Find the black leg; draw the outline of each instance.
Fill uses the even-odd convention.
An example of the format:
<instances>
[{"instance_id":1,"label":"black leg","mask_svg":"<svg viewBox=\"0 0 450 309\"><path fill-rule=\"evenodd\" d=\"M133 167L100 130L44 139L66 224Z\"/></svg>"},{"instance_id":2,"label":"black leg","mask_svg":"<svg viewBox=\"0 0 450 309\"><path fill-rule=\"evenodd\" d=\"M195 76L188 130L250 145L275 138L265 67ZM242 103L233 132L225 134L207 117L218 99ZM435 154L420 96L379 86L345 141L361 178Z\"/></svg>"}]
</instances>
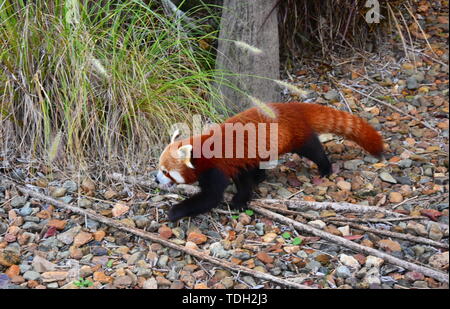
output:
<instances>
[{"instance_id":1,"label":"black leg","mask_svg":"<svg viewBox=\"0 0 450 309\"><path fill-rule=\"evenodd\" d=\"M238 209L238 210L247 208L247 203L251 200L253 190L256 185L264 180L265 176L265 171L258 168L254 168L254 169L242 171L234 180L236 186L237 192L233 197L231 203L231 208L234 209Z\"/></svg>"},{"instance_id":2,"label":"black leg","mask_svg":"<svg viewBox=\"0 0 450 309\"><path fill-rule=\"evenodd\" d=\"M307 158L316 163L319 169L321 176L325 176L331 174L332 170L331 164L323 148L323 147L316 134L312 134L310 138L297 150L295 152L302 156Z\"/></svg>"},{"instance_id":3,"label":"black leg","mask_svg":"<svg viewBox=\"0 0 450 309\"><path fill-rule=\"evenodd\" d=\"M193 216L204 213L217 206L223 199L224 192L229 183L228 177L221 171L218 169L214 168L206 171L199 176L199 183L201 190L201 192L171 207L168 215L170 221L176 221L184 217Z\"/></svg>"}]
</instances>

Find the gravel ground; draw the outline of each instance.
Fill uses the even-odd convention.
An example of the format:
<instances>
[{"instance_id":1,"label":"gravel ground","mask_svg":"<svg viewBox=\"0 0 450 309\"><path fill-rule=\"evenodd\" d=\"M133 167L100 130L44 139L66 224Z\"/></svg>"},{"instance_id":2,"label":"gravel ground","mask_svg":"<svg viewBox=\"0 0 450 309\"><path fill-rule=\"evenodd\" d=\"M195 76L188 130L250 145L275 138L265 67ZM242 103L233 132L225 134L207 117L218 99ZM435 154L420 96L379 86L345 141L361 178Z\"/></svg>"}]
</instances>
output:
<instances>
[{"instance_id":1,"label":"gravel ground","mask_svg":"<svg viewBox=\"0 0 450 309\"><path fill-rule=\"evenodd\" d=\"M227 211L217 211L173 224L168 222L166 217L169 206L184 197L178 194L144 189L117 181L71 178L58 171L51 173L44 166L24 160L9 161L3 157L0 178L0 288L27 288L44 289L67 288L139 288L152 289L211 288L224 289L281 287L271 282L236 273L158 244L149 242L87 218L20 194L10 183L11 179L65 202L118 220L125 225L153 232L182 246L197 249L233 263L282 278L294 278L297 282L317 288L399 288L448 288L448 284L386 262L381 258L356 252L321 238L299 232L291 227L250 211L232 214ZM430 46L416 33L414 49L407 58L390 50L379 56L361 54L350 59L334 59L333 63L343 63L326 69L312 63L290 73L289 82L306 92L306 99L292 95L288 99L331 104L340 109L349 110L366 119L384 135L387 148L385 160L380 161L366 154L351 142L329 135L320 136L333 164L334 174L321 179L314 164L295 155L286 155L257 189L255 198L302 200L320 202L344 202L375 206L404 215L423 218L400 221L382 221L390 216L380 212L368 214L327 210L301 209L301 213L284 215L364 246L374 248L404 260L448 273L449 262L448 243L448 200L449 184L448 161L449 108L448 99L448 12L434 11L429 8L423 18L423 26ZM448 245L444 248L379 234L383 230L425 238ZM353 227L353 222L375 229L371 232ZM402 48L399 40L392 39L387 45ZM274 205L283 211L288 206Z\"/></svg>"}]
</instances>

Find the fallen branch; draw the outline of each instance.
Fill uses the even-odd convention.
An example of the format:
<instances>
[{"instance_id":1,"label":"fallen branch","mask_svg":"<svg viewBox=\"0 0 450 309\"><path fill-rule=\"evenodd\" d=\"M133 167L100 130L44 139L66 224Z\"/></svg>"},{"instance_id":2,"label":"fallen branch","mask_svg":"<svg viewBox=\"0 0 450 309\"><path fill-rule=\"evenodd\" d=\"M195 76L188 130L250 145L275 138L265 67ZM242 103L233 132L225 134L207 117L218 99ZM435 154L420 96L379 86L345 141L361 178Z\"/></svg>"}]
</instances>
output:
<instances>
[{"instance_id":1,"label":"fallen branch","mask_svg":"<svg viewBox=\"0 0 450 309\"><path fill-rule=\"evenodd\" d=\"M330 221L340 225L347 225L354 228L361 230L386 236L405 240L417 243L420 243L432 246L437 247L448 249L450 245L436 241L422 237L413 236L413 235L394 232L381 229L376 229L367 227L363 225L353 223L349 223L337 222L332 219Z\"/></svg>"},{"instance_id":2,"label":"fallen branch","mask_svg":"<svg viewBox=\"0 0 450 309\"><path fill-rule=\"evenodd\" d=\"M418 237L408 234L399 233L390 231L371 228L367 227L363 225L352 223L347 222L349 219L332 217L324 218L313 216L299 212L290 210L282 209L265 205L259 205L266 209L272 210L276 212L285 214L290 215L298 215L304 217L308 219L319 219L323 221L344 226L348 225L355 228L366 231L395 238L407 240L413 242L420 243L437 247L444 248L448 249L450 245L435 241L422 237ZM373 222L368 219L355 219L358 221L369 222ZM423 217L409 217L405 219L411 220L414 219L420 219ZM391 218L397 221L405 218ZM373 219L375 220L381 220L379 219ZM380 221L376 222L380 224ZM388 221L382 221L385 222L390 222Z\"/></svg>"},{"instance_id":3,"label":"fallen branch","mask_svg":"<svg viewBox=\"0 0 450 309\"><path fill-rule=\"evenodd\" d=\"M441 282L449 283L449 275L442 272L431 268L425 267L409 262L405 261L388 254L372 248L366 247L348 240L344 238L330 234L321 230L286 217L268 210L256 205L258 203L252 202L249 207L253 210L273 220L286 224L291 225L299 231L306 232L330 241L334 243L351 249L360 252L370 255L376 256L381 258L387 262L412 271L416 271L433 278Z\"/></svg>"},{"instance_id":4,"label":"fallen branch","mask_svg":"<svg viewBox=\"0 0 450 309\"><path fill-rule=\"evenodd\" d=\"M108 218L98 214L92 210L84 209L68 204L45 195L18 185L16 185L17 189L24 194L51 204L54 206L68 210L74 213L88 217L94 220L113 227L120 230L130 233L148 240L162 244L162 245L185 253L219 266L235 271L247 274L259 279L266 280L285 286L301 289L310 289L311 287L280 278L239 265L237 265L225 260L210 256L202 252L181 246L160 237L157 234L144 231L140 229L127 226L113 219Z\"/></svg>"},{"instance_id":5,"label":"fallen branch","mask_svg":"<svg viewBox=\"0 0 450 309\"><path fill-rule=\"evenodd\" d=\"M398 217L404 216L403 214L387 210L380 207L372 206L367 206L363 205L353 204L342 202L338 203L330 202L315 202L300 200L291 200L269 199L260 200L254 200L259 201L268 204L281 204L285 205L289 208L294 209L300 209L303 211L308 209L321 210L327 210L331 209L337 211L344 211L362 213L370 213L377 212Z\"/></svg>"}]
</instances>

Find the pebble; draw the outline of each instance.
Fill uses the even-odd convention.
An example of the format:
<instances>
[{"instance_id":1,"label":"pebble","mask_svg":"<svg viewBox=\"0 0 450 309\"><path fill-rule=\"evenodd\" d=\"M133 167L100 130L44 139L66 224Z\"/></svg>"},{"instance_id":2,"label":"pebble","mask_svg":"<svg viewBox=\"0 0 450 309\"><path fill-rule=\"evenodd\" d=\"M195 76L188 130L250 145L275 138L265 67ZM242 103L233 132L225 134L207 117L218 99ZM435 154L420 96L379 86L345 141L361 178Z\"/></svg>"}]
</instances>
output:
<instances>
[{"instance_id":1,"label":"pebble","mask_svg":"<svg viewBox=\"0 0 450 309\"><path fill-rule=\"evenodd\" d=\"M197 232L193 231L188 234L187 241L193 242L194 243L198 245L203 243L207 241L207 236L199 232Z\"/></svg>"},{"instance_id":2,"label":"pebble","mask_svg":"<svg viewBox=\"0 0 450 309\"><path fill-rule=\"evenodd\" d=\"M399 203L403 201L403 197L401 193L397 192L391 192L389 195L389 201L392 203Z\"/></svg>"},{"instance_id":3,"label":"pebble","mask_svg":"<svg viewBox=\"0 0 450 309\"><path fill-rule=\"evenodd\" d=\"M68 180L64 182L62 186L68 191L72 193L74 193L78 191L78 187L77 183L71 180Z\"/></svg>"},{"instance_id":4,"label":"pebble","mask_svg":"<svg viewBox=\"0 0 450 309\"><path fill-rule=\"evenodd\" d=\"M345 237L345 236L349 236L350 234L350 228L347 224L347 226L345 226L337 228L337 229L341 234L341 235Z\"/></svg>"},{"instance_id":5,"label":"pebble","mask_svg":"<svg viewBox=\"0 0 450 309\"><path fill-rule=\"evenodd\" d=\"M425 226L417 222L413 221L409 221L407 225L406 230L407 232L421 236L427 236L428 234Z\"/></svg>"},{"instance_id":6,"label":"pebble","mask_svg":"<svg viewBox=\"0 0 450 309\"><path fill-rule=\"evenodd\" d=\"M65 232L61 233L57 235L57 239L67 245L69 245L73 243L74 239L74 237L78 234L81 229L81 227L80 226L76 226L70 229Z\"/></svg>"},{"instance_id":7,"label":"pebble","mask_svg":"<svg viewBox=\"0 0 450 309\"><path fill-rule=\"evenodd\" d=\"M121 202L119 202L115 204L112 210L112 213L113 217L117 217L121 216L125 214L129 211L130 207L127 205Z\"/></svg>"},{"instance_id":8,"label":"pebble","mask_svg":"<svg viewBox=\"0 0 450 309\"><path fill-rule=\"evenodd\" d=\"M378 246L379 248L389 252L396 252L401 251L401 246L398 242L388 239L385 239L378 241Z\"/></svg>"},{"instance_id":9,"label":"pebble","mask_svg":"<svg viewBox=\"0 0 450 309\"><path fill-rule=\"evenodd\" d=\"M266 234L262 237L263 242L268 243L269 243L275 240L275 237L276 239L278 235L277 234L273 232L270 232Z\"/></svg>"},{"instance_id":10,"label":"pebble","mask_svg":"<svg viewBox=\"0 0 450 309\"><path fill-rule=\"evenodd\" d=\"M214 242L216 243L212 243L209 248L211 255L218 258L224 259L228 258L231 254L229 251L225 250L220 242Z\"/></svg>"},{"instance_id":11,"label":"pebble","mask_svg":"<svg viewBox=\"0 0 450 309\"><path fill-rule=\"evenodd\" d=\"M164 239L168 239L172 237L173 234L171 229L168 226L164 225L158 229L159 236Z\"/></svg>"},{"instance_id":12,"label":"pebble","mask_svg":"<svg viewBox=\"0 0 450 309\"><path fill-rule=\"evenodd\" d=\"M335 269L335 274L337 277L345 279L345 278L349 278L351 276L351 272L348 267L344 266L340 266Z\"/></svg>"},{"instance_id":13,"label":"pebble","mask_svg":"<svg viewBox=\"0 0 450 309\"><path fill-rule=\"evenodd\" d=\"M337 187L341 189L341 190L350 191L351 191L351 183L342 180L336 183Z\"/></svg>"},{"instance_id":14,"label":"pebble","mask_svg":"<svg viewBox=\"0 0 450 309\"><path fill-rule=\"evenodd\" d=\"M156 289L158 288L158 284L156 279L153 277L152 277L148 279L144 282L143 287L143 289Z\"/></svg>"},{"instance_id":15,"label":"pebble","mask_svg":"<svg viewBox=\"0 0 450 309\"><path fill-rule=\"evenodd\" d=\"M66 279L68 274L68 272L66 271L51 271L49 272L45 272L41 274L41 278L43 282L48 282L61 281Z\"/></svg>"},{"instance_id":16,"label":"pebble","mask_svg":"<svg viewBox=\"0 0 450 309\"><path fill-rule=\"evenodd\" d=\"M320 220L316 220L308 222L308 224L314 227L319 229L323 229L326 225L326 223Z\"/></svg>"},{"instance_id":17,"label":"pebble","mask_svg":"<svg viewBox=\"0 0 450 309\"><path fill-rule=\"evenodd\" d=\"M436 222L431 222L429 225L429 238L435 241L440 241L443 237L444 236L439 225L440 224L434 223Z\"/></svg>"},{"instance_id":18,"label":"pebble","mask_svg":"<svg viewBox=\"0 0 450 309\"><path fill-rule=\"evenodd\" d=\"M274 258L269 255L265 252L263 251L261 251L257 253L256 257L261 261L266 264L272 264L274 260Z\"/></svg>"},{"instance_id":19,"label":"pebble","mask_svg":"<svg viewBox=\"0 0 450 309\"><path fill-rule=\"evenodd\" d=\"M419 83L416 77L414 76L409 76L406 81L407 87L409 90L413 90L418 88L419 87Z\"/></svg>"},{"instance_id":20,"label":"pebble","mask_svg":"<svg viewBox=\"0 0 450 309\"><path fill-rule=\"evenodd\" d=\"M34 270L40 273L45 272L52 271L56 269L57 267L57 265L37 255L35 255L32 262L32 266Z\"/></svg>"},{"instance_id":21,"label":"pebble","mask_svg":"<svg viewBox=\"0 0 450 309\"><path fill-rule=\"evenodd\" d=\"M31 204L32 203L28 202L21 208L20 207L19 213L20 215L26 217L24 216L28 216L32 214L33 210L33 208L31 208Z\"/></svg>"},{"instance_id":22,"label":"pebble","mask_svg":"<svg viewBox=\"0 0 450 309\"><path fill-rule=\"evenodd\" d=\"M379 176L381 180L382 180L389 183L396 184L397 182L396 180L390 173L386 172L381 172Z\"/></svg>"},{"instance_id":23,"label":"pebble","mask_svg":"<svg viewBox=\"0 0 450 309\"><path fill-rule=\"evenodd\" d=\"M133 219L135 223L137 228L141 229L145 229L149 224L150 226L150 219L149 219L145 216L135 216L131 219Z\"/></svg>"},{"instance_id":24,"label":"pebble","mask_svg":"<svg viewBox=\"0 0 450 309\"><path fill-rule=\"evenodd\" d=\"M57 187L59 188L55 188L51 193L51 196L55 198L63 197L67 192L67 189L63 187Z\"/></svg>"},{"instance_id":25,"label":"pebble","mask_svg":"<svg viewBox=\"0 0 450 309\"><path fill-rule=\"evenodd\" d=\"M380 268L381 266L384 262L385 261L381 258L373 256L367 256L365 263L365 266L369 268L371 267Z\"/></svg>"},{"instance_id":26,"label":"pebble","mask_svg":"<svg viewBox=\"0 0 450 309\"><path fill-rule=\"evenodd\" d=\"M345 254L341 254L339 258L340 262L346 266L350 267L351 269L358 270L360 267L360 265L358 261L353 257Z\"/></svg>"},{"instance_id":27,"label":"pebble","mask_svg":"<svg viewBox=\"0 0 450 309\"><path fill-rule=\"evenodd\" d=\"M28 199L24 196L15 196L11 201L10 203L11 207L16 208L24 206L27 200Z\"/></svg>"},{"instance_id":28,"label":"pebble","mask_svg":"<svg viewBox=\"0 0 450 309\"><path fill-rule=\"evenodd\" d=\"M118 277L114 279L113 285L117 287L126 287L131 285L133 281L131 280L133 279L126 275L122 275L124 276L118 276Z\"/></svg>"},{"instance_id":29,"label":"pebble","mask_svg":"<svg viewBox=\"0 0 450 309\"><path fill-rule=\"evenodd\" d=\"M84 198L80 198L78 201L78 206L82 208L90 208L92 205L92 201L90 199Z\"/></svg>"},{"instance_id":30,"label":"pebble","mask_svg":"<svg viewBox=\"0 0 450 309\"><path fill-rule=\"evenodd\" d=\"M355 159L353 160L349 160L344 162L344 168L348 170L354 171L357 170L360 165L364 164L364 161L359 159Z\"/></svg>"},{"instance_id":31,"label":"pebble","mask_svg":"<svg viewBox=\"0 0 450 309\"><path fill-rule=\"evenodd\" d=\"M338 91L334 90L331 90L329 91L324 94L324 98L330 101L335 101L339 99L340 95Z\"/></svg>"},{"instance_id":32,"label":"pebble","mask_svg":"<svg viewBox=\"0 0 450 309\"><path fill-rule=\"evenodd\" d=\"M79 247L93 240L93 237L91 233L82 231L75 236L73 242L74 246Z\"/></svg>"},{"instance_id":33,"label":"pebble","mask_svg":"<svg viewBox=\"0 0 450 309\"><path fill-rule=\"evenodd\" d=\"M447 252L439 253L438 253L434 255L429 258L429 264L433 267L439 269L447 269L448 271L449 263L449 251L445 251Z\"/></svg>"},{"instance_id":34,"label":"pebble","mask_svg":"<svg viewBox=\"0 0 450 309\"><path fill-rule=\"evenodd\" d=\"M27 223L23 224L21 228L28 231L33 232L40 232L42 230L42 226L34 222L25 222Z\"/></svg>"},{"instance_id":35,"label":"pebble","mask_svg":"<svg viewBox=\"0 0 450 309\"><path fill-rule=\"evenodd\" d=\"M311 260L305 265L305 269L309 270L313 274L317 272L321 266L321 263L317 261L313 260Z\"/></svg>"},{"instance_id":36,"label":"pebble","mask_svg":"<svg viewBox=\"0 0 450 309\"><path fill-rule=\"evenodd\" d=\"M29 270L31 271L26 271L23 275L23 277L24 279L29 281L31 280L36 281L41 277L40 273L36 271L33 271Z\"/></svg>"}]
</instances>

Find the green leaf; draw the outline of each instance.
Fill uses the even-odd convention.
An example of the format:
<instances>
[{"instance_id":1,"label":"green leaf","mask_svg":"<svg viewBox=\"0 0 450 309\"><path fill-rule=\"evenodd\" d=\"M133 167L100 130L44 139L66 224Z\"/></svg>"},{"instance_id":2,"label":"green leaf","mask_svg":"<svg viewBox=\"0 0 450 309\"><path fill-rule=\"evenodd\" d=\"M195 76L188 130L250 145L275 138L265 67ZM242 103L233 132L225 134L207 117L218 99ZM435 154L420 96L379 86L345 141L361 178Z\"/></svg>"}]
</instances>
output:
<instances>
[{"instance_id":1,"label":"green leaf","mask_svg":"<svg viewBox=\"0 0 450 309\"><path fill-rule=\"evenodd\" d=\"M249 209L244 212L248 215L251 216L254 214L254 211Z\"/></svg>"},{"instance_id":2,"label":"green leaf","mask_svg":"<svg viewBox=\"0 0 450 309\"><path fill-rule=\"evenodd\" d=\"M302 243L302 239L299 237L295 237L292 242L293 245L300 245Z\"/></svg>"},{"instance_id":3,"label":"green leaf","mask_svg":"<svg viewBox=\"0 0 450 309\"><path fill-rule=\"evenodd\" d=\"M289 232L284 232L282 235L283 238L288 239L292 236L291 235Z\"/></svg>"}]
</instances>

